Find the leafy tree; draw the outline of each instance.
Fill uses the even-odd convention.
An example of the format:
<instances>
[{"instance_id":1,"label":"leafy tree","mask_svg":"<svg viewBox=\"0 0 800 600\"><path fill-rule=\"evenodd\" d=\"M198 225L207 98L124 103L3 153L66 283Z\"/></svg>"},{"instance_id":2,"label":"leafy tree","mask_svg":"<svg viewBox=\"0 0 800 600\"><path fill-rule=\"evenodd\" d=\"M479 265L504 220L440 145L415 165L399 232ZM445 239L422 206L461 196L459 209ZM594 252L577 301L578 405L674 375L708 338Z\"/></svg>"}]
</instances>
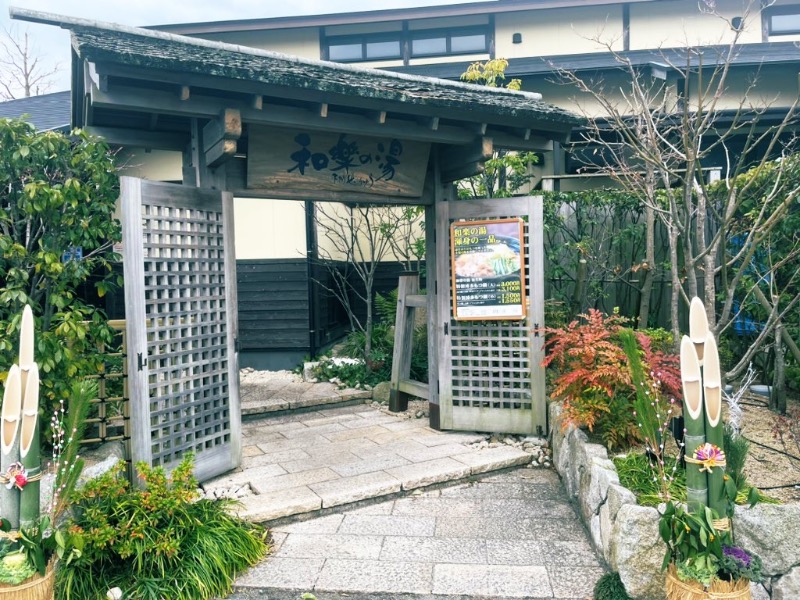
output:
<instances>
[{"instance_id":1,"label":"leafy tree","mask_svg":"<svg viewBox=\"0 0 800 600\"><path fill-rule=\"evenodd\" d=\"M510 152L500 149L493 153L493 157L486 161L482 173L458 182L458 195L460 199L477 198L494 198L511 197L520 190L531 180L532 176L528 171L528 166L538 161L537 155L532 152ZM505 73L509 62L501 57L484 62L473 62L461 76L462 81L490 87L498 87L506 78ZM522 82L518 79L512 79L504 86L511 90L521 90Z\"/></svg>"},{"instance_id":2,"label":"leafy tree","mask_svg":"<svg viewBox=\"0 0 800 600\"><path fill-rule=\"evenodd\" d=\"M38 132L29 124L19 120L0 119L0 305L0 372L5 373L17 357L20 317L24 304L30 304L35 315L37 336L36 356L42 372L42 392L54 405L68 396L73 378L95 373L101 363L97 345L111 343L113 335L103 311L88 303L80 290L93 287L100 298L116 284L112 273L113 243L121 238L120 224L113 216L119 187L113 157L107 145L77 130L70 137L54 132Z\"/></svg>"}]
</instances>

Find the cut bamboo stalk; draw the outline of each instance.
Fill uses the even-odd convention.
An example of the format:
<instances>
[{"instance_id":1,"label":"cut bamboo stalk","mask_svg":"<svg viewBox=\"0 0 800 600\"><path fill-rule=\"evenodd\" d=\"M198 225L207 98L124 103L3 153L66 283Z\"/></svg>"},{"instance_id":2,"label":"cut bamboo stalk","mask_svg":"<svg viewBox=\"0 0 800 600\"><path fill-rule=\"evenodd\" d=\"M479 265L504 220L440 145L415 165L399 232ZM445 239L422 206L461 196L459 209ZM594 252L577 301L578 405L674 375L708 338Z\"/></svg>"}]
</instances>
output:
<instances>
[{"instance_id":1,"label":"cut bamboo stalk","mask_svg":"<svg viewBox=\"0 0 800 600\"><path fill-rule=\"evenodd\" d=\"M689 336L694 344L700 366L704 365L704 347L709 328L707 317L703 303L698 297L694 297L690 303L689 322Z\"/></svg>"},{"instance_id":2,"label":"cut bamboo stalk","mask_svg":"<svg viewBox=\"0 0 800 600\"><path fill-rule=\"evenodd\" d=\"M703 369L703 381L705 416L705 431L706 441L722 449L724 444L723 436L721 383L721 376L717 346L714 336L709 331L705 343L705 363ZM724 480L725 466L713 468L707 476L708 486L709 507L716 512L719 517L725 517L727 513L727 502L724 491Z\"/></svg>"},{"instance_id":3,"label":"cut bamboo stalk","mask_svg":"<svg viewBox=\"0 0 800 600\"><path fill-rule=\"evenodd\" d=\"M23 310L20 327L19 365L21 372L21 389L24 393L27 385L27 375L31 366L34 362L34 322L32 310L29 305L26 305Z\"/></svg>"},{"instance_id":4,"label":"cut bamboo stalk","mask_svg":"<svg viewBox=\"0 0 800 600\"><path fill-rule=\"evenodd\" d=\"M23 488L20 493L19 523L21 528L34 526L40 519L40 483L38 479L41 475L40 430L38 414L39 404L39 373L37 364L33 362L29 368L22 407L22 418L20 436L20 459L27 472L28 482Z\"/></svg>"},{"instance_id":5,"label":"cut bamboo stalk","mask_svg":"<svg viewBox=\"0 0 800 600\"><path fill-rule=\"evenodd\" d=\"M703 413L702 384L701 370L694 344L689 336L683 336L680 348L680 360L684 402L685 433L684 438L686 456L691 458L697 447L705 444L705 422ZM702 511L708 500L707 481L706 474L700 470L700 465L687 462L686 469L687 495L687 505L690 512L695 513Z\"/></svg>"},{"instance_id":6,"label":"cut bamboo stalk","mask_svg":"<svg viewBox=\"0 0 800 600\"><path fill-rule=\"evenodd\" d=\"M0 471L4 476L8 471L9 467L19 462L19 438L18 434L21 411L21 381L19 368L15 363L9 370L4 391L0 435ZM0 485L0 516L9 522L12 529L19 528L19 491L13 487L9 489L4 485Z\"/></svg>"}]
</instances>

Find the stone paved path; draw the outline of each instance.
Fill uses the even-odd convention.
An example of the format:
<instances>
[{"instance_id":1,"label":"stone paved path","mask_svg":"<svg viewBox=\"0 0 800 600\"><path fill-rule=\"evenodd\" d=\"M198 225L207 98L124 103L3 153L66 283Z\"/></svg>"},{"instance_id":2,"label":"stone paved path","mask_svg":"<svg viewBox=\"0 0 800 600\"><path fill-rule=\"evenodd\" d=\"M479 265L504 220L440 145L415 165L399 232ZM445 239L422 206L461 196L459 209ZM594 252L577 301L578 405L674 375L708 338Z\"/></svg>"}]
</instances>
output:
<instances>
[{"instance_id":1,"label":"stone paved path","mask_svg":"<svg viewBox=\"0 0 800 600\"><path fill-rule=\"evenodd\" d=\"M241 515L251 520L262 522L412 490L433 484L457 480L494 470L530 463L532 456L523 450L505 445L479 449L469 446L485 439L486 435L435 431L427 426L427 420L386 413L370 405L362 404L245 421L243 425L243 461L241 469L203 483L207 495L235 495L242 503Z\"/></svg>"},{"instance_id":2,"label":"stone paved path","mask_svg":"<svg viewBox=\"0 0 800 600\"><path fill-rule=\"evenodd\" d=\"M315 383L299 382L290 377L277 377L268 380L249 382L246 378L242 383L240 388L241 406L242 416L249 416L289 410L301 409L329 404L334 404L357 400L364 400L371 397L371 392L353 389L339 389L337 385L326 382Z\"/></svg>"},{"instance_id":3,"label":"stone paved path","mask_svg":"<svg viewBox=\"0 0 800 600\"><path fill-rule=\"evenodd\" d=\"M426 600L484 599L502 600L512 598L590 600L595 582L605 569L593 552L587 536L567 498L558 476L551 469L519 469L481 476L477 481L415 492L410 495L272 528L276 548L273 555L238 578L232 599L298 600L303 592L313 592L318 600L359 600L405 599Z\"/></svg>"}]
</instances>

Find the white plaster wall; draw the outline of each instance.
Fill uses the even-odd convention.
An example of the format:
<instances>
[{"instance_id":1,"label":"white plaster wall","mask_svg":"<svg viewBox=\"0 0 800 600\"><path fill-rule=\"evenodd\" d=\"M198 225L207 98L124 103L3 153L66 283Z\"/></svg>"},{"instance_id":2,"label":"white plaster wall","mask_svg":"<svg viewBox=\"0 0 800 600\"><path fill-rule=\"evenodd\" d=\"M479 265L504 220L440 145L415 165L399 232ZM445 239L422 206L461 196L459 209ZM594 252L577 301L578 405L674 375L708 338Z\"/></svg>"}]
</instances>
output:
<instances>
[{"instance_id":1,"label":"white plaster wall","mask_svg":"<svg viewBox=\"0 0 800 600\"><path fill-rule=\"evenodd\" d=\"M236 259L275 259L304 257L306 251L305 216L303 202L266 199L234 198L234 215L236 250Z\"/></svg>"},{"instance_id":2,"label":"white plaster wall","mask_svg":"<svg viewBox=\"0 0 800 600\"><path fill-rule=\"evenodd\" d=\"M496 57L511 58L534 56L546 56L564 54L577 54L601 51L602 47L597 40L611 44L614 49L622 50L622 11L620 6L603 6L505 13L497 14L495 18L496 28ZM519 32L522 36L522 44L512 44L512 35Z\"/></svg>"},{"instance_id":3,"label":"white plaster wall","mask_svg":"<svg viewBox=\"0 0 800 600\"><path fill-rule=\"evenodd\" d=\"M739 39L740 43L754 43L761 42L761 23L758 3L745 0L716 0L716 15L708 11L700 11L698 0L678 0L666 2L650 2L642 4L632 4L630 8L630 43L633 50L639 49L665 47L682 47L688 45L729 43L734 34L725 18L729 20L736 16L744 16L748 4L753 5L752 14L744 21L744 30Z\"/></svg>"},{"instance_id":4,"label":"white plaster wall","mask_svg":"<svg viewBox=\"0 0 800 600\"><path fill-rule=\"evenodd\" d=\"M318 28L295 28L297 29L235 32L228 33L204 34L203 38L279 52L311 59L319 60L321 55Z\"/></svg>"},{"instance_id":5,"label":"white plaster wall","mask_svg":"<svg viewBox=\"0 0 800 600\"><path fill-rule=\"evenodd\" d=\"M157 150L147 151L143 148L127 147L120 150L117 155L117 164L120 176L128 176L157 181L182 182L182 156L181 152Z\"/></svg>"}]
</instances>

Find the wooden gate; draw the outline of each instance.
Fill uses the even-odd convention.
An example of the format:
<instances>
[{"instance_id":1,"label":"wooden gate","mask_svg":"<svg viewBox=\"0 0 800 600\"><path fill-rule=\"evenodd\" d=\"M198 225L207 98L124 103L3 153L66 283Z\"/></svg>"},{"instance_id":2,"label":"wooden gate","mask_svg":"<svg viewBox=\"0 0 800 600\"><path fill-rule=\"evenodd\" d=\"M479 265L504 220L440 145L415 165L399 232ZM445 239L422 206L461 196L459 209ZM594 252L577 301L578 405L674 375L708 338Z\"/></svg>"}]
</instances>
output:
<instances>
[{"instance_id":1,"label":"wooden gate","mask_svg":"<svg viewBox=\"0 0 800 600\"><path fill-rule=\"evenodd\" d=\"M540 366L544 356L544 310L543 213L541 196L485 200L464 200L436 203L436 301L440 324L436 332L438 340L438 392L441 428L445 429L545 435L546 429L546 413L544 369ZM466 321L453 319L452 268L450 253L450 225L454 222L523 216L528 307L527 315L523 320Z\"/></svg>"},{"instance_id":2,"label":"wooden gate","mask_svg":"<svg viewBox=\"0 0 800 600\"><path fill-rule=\"evenodd\" d=\"M195 455L195 476L202 481L238 466L241 453L241 423L238 374L235 257L233 233L233 201L230 193L121 177L121 199L131 421L131 460L172 468L189 452Z\"/></svg>"}]
</instances>

